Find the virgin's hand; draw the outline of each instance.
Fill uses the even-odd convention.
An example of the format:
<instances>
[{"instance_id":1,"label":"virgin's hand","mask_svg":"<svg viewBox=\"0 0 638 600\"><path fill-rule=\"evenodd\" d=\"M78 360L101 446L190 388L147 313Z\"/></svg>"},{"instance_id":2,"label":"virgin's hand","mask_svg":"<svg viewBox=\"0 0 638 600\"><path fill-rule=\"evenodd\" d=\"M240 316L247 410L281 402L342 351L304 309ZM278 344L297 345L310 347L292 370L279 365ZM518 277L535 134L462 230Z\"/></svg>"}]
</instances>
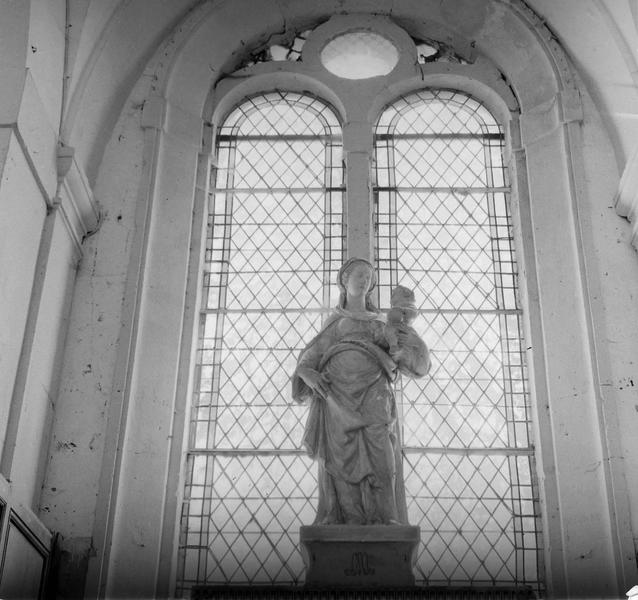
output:
<instances>
[{"instance_id":1,"label":"virgin's hand","mask_svg":"<svg viewBox=\"0 0 638 600\"><path fill-rule=\"evenodd\" d=\"M406 326L400 324L397 328L397 332L396 334L398 342L402 345L407 343L409 338L410 333Z\"/></svg>"},{"instance_id":2,"label":"virgin's hand","mask_svg":"<svg viewBox=\"0 0 638 600\"><path fill-rule=\"evenodd\" d=\"M298 374L309 387L323 397L327 396L329 392L329 388L327 380L316 370L308 368L303 368L298 371Z\"/></svg>"}]
</instances>

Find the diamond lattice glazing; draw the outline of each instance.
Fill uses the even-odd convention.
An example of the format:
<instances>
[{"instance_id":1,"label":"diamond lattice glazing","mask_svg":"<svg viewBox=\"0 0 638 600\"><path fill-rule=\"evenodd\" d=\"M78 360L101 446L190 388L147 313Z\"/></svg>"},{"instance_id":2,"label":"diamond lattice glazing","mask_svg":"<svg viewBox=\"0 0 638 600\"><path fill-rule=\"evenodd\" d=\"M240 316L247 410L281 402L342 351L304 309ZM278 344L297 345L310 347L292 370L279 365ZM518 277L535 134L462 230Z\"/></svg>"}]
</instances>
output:
<instances>
[{"instance_id":1,"label":"diamond lattice glazing","mask_svg":"<svg viewBox=\"0 0 638 600\"><path fill-rule=\"evenodd\" d=\"M297 533L300 526L314 517L313 497L316 486L315 468L310 459L298 453L274 453L236 455L219 453L212 455L191 455L188 462L186 495L189 500L183 507L181 545L183 558L181 580L185 590L189 584L205 582L227 584L268 583L286 581L294 584L303 581L303 565L298 546Z\"/></svg>"},{"instance_id":2,"label":"diamond lattice glazing","mask_svg":"<svg viewBox=\"0 0 638 600\"><path fill-rule=\"evenodd\" d=\"M411 522L421 527L423 541L417 563L418 580L437 585L527 584L540 589L540 545L527 381L512 226L508 208L509 196L502 156L503 134L489 112L473 98L456 91L423 91L403 98L386 109L380 118L375 137L375 196L377 228L376 247L380 306L388 308L391 290L398 284L416 289L419 315L413 326L429 344L434 363L428 379L398 381L397 389L403 420L406 488Z\"/></svg>"},{"instance_id":3,"label":"diamond lattice glazing","mask_svg":"<svg viewBox=\"0 0 638 600\"><path fill-rule=\"evenodd\" d=\"M433 359L431 378L398 381L397 398L403 421L404 467L410 522L421 526L422 538L417 564L417 581L434 585L530 585L541 591L540 538L529 411L529 397L506 175L502 160L503 135L496 121L480 103L458 91L423 91L400 100L382 114L375 135L377 251L380 307L388 308L391 289L399 283L416 289L419 314L414 326L431 348ZM211 194L200 329L180 544L177 595L187 594L192 583L302 583L304 574L296 538L299 525L312 522L316 497L315 468L299 449L306 415L302 408L290 406L288 385L298 355L338 296L334 279L343 258L343 183L339 126L333 114L313 97L278 92L254 97L230 113L218 136L218 165Z\"/></svg>"},{"instance_id":4,"label":"diamond lattice glazing","mask_svg":"<svg viewBox=\"0 0 638 600\"><path fill-rule=\"evenodd\" d=\"M335 293L334 277L343 260L343 180L339 123L326 105L311 97L288 93L274 93L255 97L233 110L219 132L217 166L210 196L198 348L179 554L177 595L184 595L194 583L299 583L304 575L296 535L299 525L311 521L317 481L310 461L300 449L306 409L290 405L289 388L298 353L318 329Z\"/></svg>"},{"instance_id":5,"label":"diamond lattice glazing","mask_svg":"<svg viewBox=\"0 0 638 600\"><path fill-rule=\"evenodd\" d=\"M429 454L407 453L404 465L410 522L421 527L422 541L417 562L417 577L433 585L465 585L469 582L478 585L511 582L535 582L537 578L537 549L536 510L531 483L531 457L482 454L467 455L441 452Z\"/></svg>"}]
</instances>

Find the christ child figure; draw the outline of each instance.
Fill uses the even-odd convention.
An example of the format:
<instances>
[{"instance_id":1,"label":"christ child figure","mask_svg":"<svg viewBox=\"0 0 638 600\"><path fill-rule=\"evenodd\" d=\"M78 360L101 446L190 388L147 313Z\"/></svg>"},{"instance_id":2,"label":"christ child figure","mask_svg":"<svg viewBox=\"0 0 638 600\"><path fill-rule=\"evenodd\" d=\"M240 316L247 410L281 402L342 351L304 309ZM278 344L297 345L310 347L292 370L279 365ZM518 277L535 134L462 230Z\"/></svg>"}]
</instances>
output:
<instances>
[{"instance_id":1,"label":"christ child figure","mask_svg":"<svg viewBox=\"0 0 638 600\"><path fill-rule=\"evenodd\" d=\"M428 353L412 325L417 315L414 292L403 286L396 286L391 295L391 308L387 315L385 330L385 336L389 346L389 353L398 366L399 370L410 369L420 362L427 365L424 374L428 371L430 363Z\"/></svg>"}]
</instances>

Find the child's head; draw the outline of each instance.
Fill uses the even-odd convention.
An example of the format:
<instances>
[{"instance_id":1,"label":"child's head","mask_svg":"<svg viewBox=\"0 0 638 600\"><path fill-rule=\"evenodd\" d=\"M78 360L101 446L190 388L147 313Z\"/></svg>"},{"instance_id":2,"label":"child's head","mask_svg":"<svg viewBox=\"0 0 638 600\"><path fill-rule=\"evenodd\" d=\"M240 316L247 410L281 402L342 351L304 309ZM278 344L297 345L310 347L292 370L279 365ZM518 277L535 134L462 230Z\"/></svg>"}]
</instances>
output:
<instances>
[{"instance_id":1,"label":"child's head","mask_svg":"<svg viewBox=\"0 0 638 600\"><path fill-rule=\"evenodd\" d=\"M403 286L396 286L391 295L391 309L388 315L388 322L400 322L409 323L413 321L417 314L414 295L413 291Z\"/></svg>"}]
</instances>

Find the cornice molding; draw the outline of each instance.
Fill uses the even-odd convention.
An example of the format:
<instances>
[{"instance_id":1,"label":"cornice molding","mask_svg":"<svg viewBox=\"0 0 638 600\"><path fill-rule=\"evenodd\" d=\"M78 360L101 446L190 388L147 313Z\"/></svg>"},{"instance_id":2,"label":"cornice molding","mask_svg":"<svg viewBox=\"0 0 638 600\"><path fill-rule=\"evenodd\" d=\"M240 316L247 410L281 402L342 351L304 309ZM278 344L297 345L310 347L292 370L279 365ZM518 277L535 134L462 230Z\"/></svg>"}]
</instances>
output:
<instances>
[{"instance_id":1,"label":"cornice molding","mask_svg":"<svg viewBox=\"0 0 638 600\"><path fill-rule=\"evenodd\" d=\"M98 230L101 220L101 214L86 175L76 159L74 148L69 146L60 146L57 152L58 187L55 202L63 212L72 235L77 243L81 244L85 237Z\"/></svg>"},{"instance_id":2,"label":"cornice molding","mask_svg":"<svg viewBox=\"0 0 638 600\"><path fill-rule=\"evenodd\" d=\"M614 199L614 203L617 214L628 219L632 226L632 235L631 240L632 246L638 250L638 209L638 146L636 146L631 156L627 162L620 180L618 190Z\"/></svg>"}]
</instances>

